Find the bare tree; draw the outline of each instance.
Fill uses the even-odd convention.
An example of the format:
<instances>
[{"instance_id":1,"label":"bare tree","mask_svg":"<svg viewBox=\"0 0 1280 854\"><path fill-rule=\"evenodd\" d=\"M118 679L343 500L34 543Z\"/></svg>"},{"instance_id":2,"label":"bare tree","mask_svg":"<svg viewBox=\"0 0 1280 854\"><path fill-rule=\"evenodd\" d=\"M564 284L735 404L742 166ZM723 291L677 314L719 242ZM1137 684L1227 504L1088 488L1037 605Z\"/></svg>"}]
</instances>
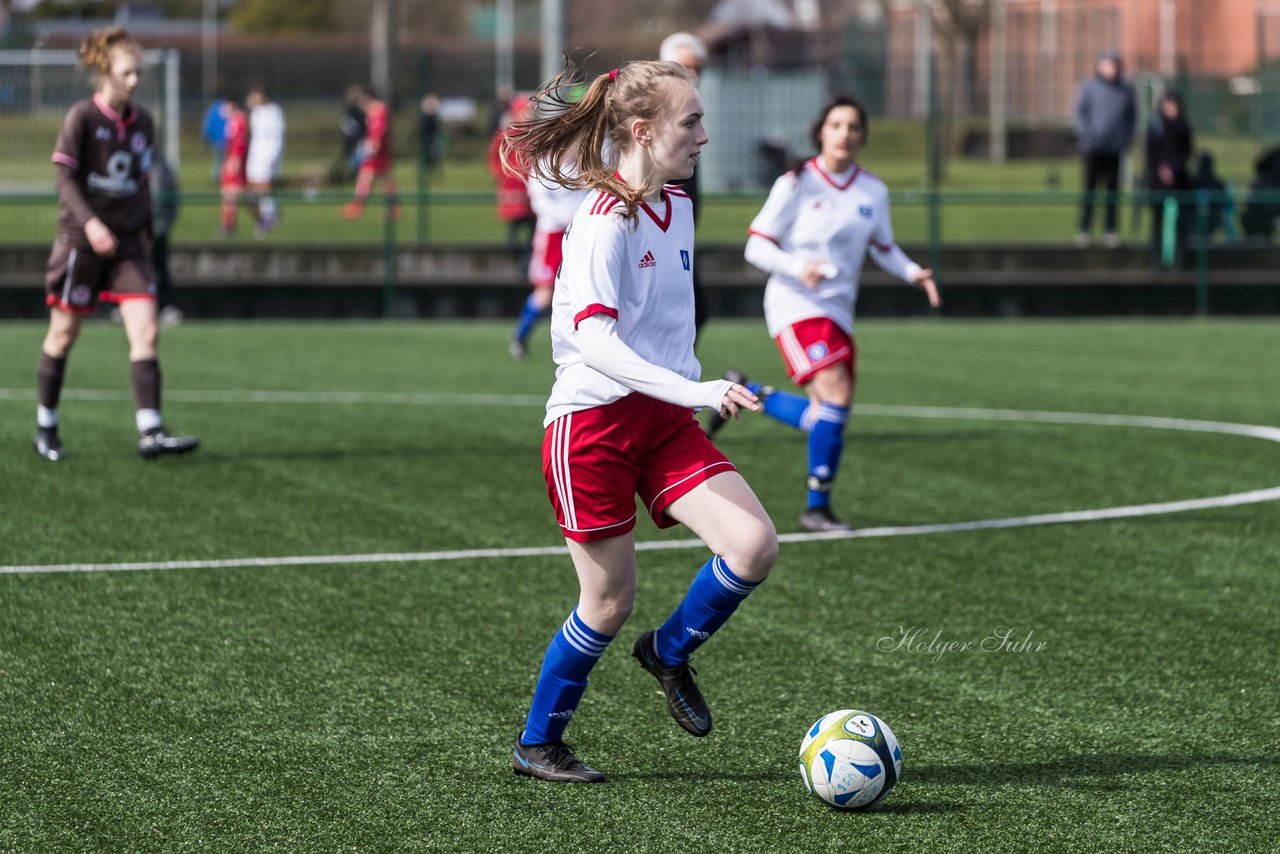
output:
<instances>
[{"instance_id":1,"label":"bare tree","mask_svg":"<svg viewBox=\"0 0 1280 854\"><path fill-rule=\"evenodd\" d=\"M978 61L979 57L978 44L990 23L992 0L934 0L932 5L935 30L941 41L948 72L943 79L961 82L961 106L967 115L976 115L979 111ZM948 96L954 98L956 93L952 92Z\"/></svg>"}]
</instances>

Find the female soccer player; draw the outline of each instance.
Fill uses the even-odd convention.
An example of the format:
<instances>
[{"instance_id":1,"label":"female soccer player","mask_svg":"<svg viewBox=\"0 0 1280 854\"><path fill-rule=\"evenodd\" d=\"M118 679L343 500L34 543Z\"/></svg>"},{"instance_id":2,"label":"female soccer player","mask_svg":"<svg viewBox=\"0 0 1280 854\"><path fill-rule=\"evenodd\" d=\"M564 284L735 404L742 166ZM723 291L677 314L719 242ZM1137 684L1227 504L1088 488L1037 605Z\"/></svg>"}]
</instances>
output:
<instances>
[{"instance_id":1,"label":"female soccer player","mask_svg":"<svg viewBox=\"0 0 1280 854\"><path fill-rule=\"evenodd\" d=\"M249 129L247 116L234 101L228 100L225 109L226 119L224 133L224 156L220 179L221 205L221 236L225 238L235 235L238 205L246 187L246 161L249 144Z\"/></svg>"},{"instance_id":2,"label":"female soccer player","mask_svg":"<svg viewBox=\"0 0 1280 854\"><path fill-rule=\"evenodd\" d=\"M161 374L157 358L158 331L156 290L149 260L151 205L148 177L153 158L154 129L151 115L130 102L141 72L141 48L119 27L93 33L80 47L81 65L97 74L97 94L71 106L53 152L59 198L57 234L47 266L46 289L52 317L39 362L36 452L50 461L63 460L64 452L58 433L58 404L68 357L85 317L99 301L118 303L128 341L133 390L136 403L137 451L144 458L193 450L199 442L195 437L172 437L163 428L160 413Z\"/></svg>"},{"instance_id":3,"label":"female soccer player","mask_svg":"<svg viewBox=\"0 0 1280 854\"><path fill-rule=\"evenodd\" d=\"M273 186L279 179L285 140L286 121L282 107L269 99L263 88L254 88L247 94L246 103L249 108L249 142L245 164L245 176L256 201L258 219L255 229L256 237L263 238L278 225L278 211L272 192Z\"/></svg>"},{"instance_id":4,"label":"female soccer player","mask_svg":"<svg viewBox=\"0 0 1280 854\"><path fill-rule=\"evenodd\" d=\"M537 322L550 308L555 277L562 261L562 247L564 234L582 200L589 190L568 188L548 184L536 176L530 176L527 182L528 199L536 218L528 276L532 290L523 307L516 327L511 335L509 351L513 358L521 360L527 356L529 337Z\"/></svg>"},{"instance_id":5,"label":"female soccer player","mask_svg":"<svg viewBox=\"0 0 1280 854\"><path fill-rule=\"evenodd\" d=\"M558 782L602 782L604 775L581 762L562 739L586 686L589 672L631 614L636 587L635 521L637 493L659 528L685 523L712 551L682 602L661 626L639 636L631 653L661 686L675 722L697 737L711 730L711 715L688 666L690 655L722 625L772 568L778 547L773 524L744 479L698 428L693 408L710 406L728 418L759 407L756 396L730 381L697 382L701 369L693 354L692 211L688 197L666 183L691 174L707 137L701 122L703 109L691 75L673 62L635 62L595 79L577 104L563 97L576 69L571 65L536 95L564 111L541 110L520 141L539 174L551 184L592 189L566 232L564 258L552 297L552 349L558 372L547 406L542 469L580 584L580 599L547 648L526 724L513 749L514 772Z\"/></svg>"},{"instance_id":6,"label":"female soccer player","mask_svg":"<svg viewBox=\"0 0 1280 854\"><path fill-rule=\"evenodd\" d=\"M361 144L361 159L352 201L341 209L340 214L344 219L357 219L362 215L375 180L380 177L387 202L386 217L391 220L399 220L400 212L396 185L394 179L391 146L390 111L388 105L377 97L372 90L367 88L361 90L358 103L365 115L366 135Z\"/></svg>"},{"instance_id":7,"label":"female soccer player","mask_svg":"<svg viewBox=\"0 0 1280 854\"><path fill-rule=\"evenodd\" d=\"M830 493L839 465L856 377L856 350L853 338L854 310L863 258L869 253L884 270L922 289L933 307L942 304L931 271L912 262L894 243L887 188L879 178L860 168L855 161L868 136L868 118L862 106L850 96L837 96L822 109L810 132L819 156L777 179L765 204L751 225L745 253L748 262L770 274L763 300L767 326L780 351L789 377L808 394L804 397L749 383L738 371L725 373L764 398L764 414L808 433L807 508L800 518L800 528L809 531L850 530L852 526L835 518L830 508ZM715 412L708 426L712 435L725 421Z\"/></svg>"}]
</instances>

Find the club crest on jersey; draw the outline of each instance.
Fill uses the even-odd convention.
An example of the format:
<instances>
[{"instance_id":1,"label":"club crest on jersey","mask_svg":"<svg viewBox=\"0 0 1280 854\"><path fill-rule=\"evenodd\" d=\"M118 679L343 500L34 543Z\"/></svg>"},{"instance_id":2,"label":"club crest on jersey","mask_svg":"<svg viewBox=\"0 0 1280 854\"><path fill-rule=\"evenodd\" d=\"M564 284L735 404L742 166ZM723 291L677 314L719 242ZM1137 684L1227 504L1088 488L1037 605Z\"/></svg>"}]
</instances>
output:
<instances>
[{"instance_id":1,"label":"club crest on jersey","mask_svg":"<svg viewBox=\"0 0 1280 854\"><path fill-rule=\"evenodd\" d=\"M141 154L147 147L147 140L144 134L140 133L134 133L130 140L130 146L134 154Z\"/></svg>"},{"instance_id":2,"label":"club crest on jersey","mask_svg":"<svg viewBox=\"0 0 1280 854\"><path fill-rule=\"evenodd\" d=\"M825 343L819 342L809 346L806 352L811 362L816 362L824 358L828 353L828 349Z\"/></svg>"},{"instance_id":3,"label":"club crest on jersey","mask_svg":"<svg viewBox=\"0 0 1280 854\"><path fill-rule=\"evenodd\" d=\"M691 271L691 260L689 252L686 250L679 250L683 269L686 271Z\"/></svg>"},{"instance_id":4,"label":"club crest on jersey","mask_svg":"<svg viewBox=\"0 0 1280 854\"><path fill-rule=\"evenodd\" d=\"M652 268L657 266L655 257L651 251L647 251L638 265L639 268Z\"/></svg>"},{"instance_id":5,"label":"club crest on jersey","mask_svg":"<svg viewBox=\"0 0 1280 854\"><path fill-rule=\"evenodd\" d=\"M873 209L871 206L863 205L858 207L858 210L860 215L865 219L871 219L873 216Z\"/></svg>"}]
</instances>

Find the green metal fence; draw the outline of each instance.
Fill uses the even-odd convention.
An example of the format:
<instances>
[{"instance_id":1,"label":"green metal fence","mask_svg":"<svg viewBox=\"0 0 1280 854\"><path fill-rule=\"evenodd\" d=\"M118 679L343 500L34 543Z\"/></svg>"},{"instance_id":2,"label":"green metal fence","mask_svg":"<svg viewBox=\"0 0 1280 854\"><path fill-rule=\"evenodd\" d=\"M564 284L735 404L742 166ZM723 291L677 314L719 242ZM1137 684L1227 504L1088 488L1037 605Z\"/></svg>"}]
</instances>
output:
<instances>
[{"instance_id":1,"label":"green metal fence","mask_svg":"<svg viewBox=\"0 0 1280 854\"><path fill-rule=\"evenodd\" d=\"M208 253L239 250L368 250L382 255L387 305L395 299L396 251L417 247L449 247L485 253L502 253L508 245L506 227L495 216L492 192L413 192L401 194L395 217L388 199L374 194L360 219L348 222L339 213L351 197L342 191L278 192L279 228L264 236L257 236L251 197L239 204L236 232L225 236L220 229L221 197L215 193L182 193L179 216L169 239L175 249L198 247ZM1247 274L1249 259L1231 250L1269 248L1280 219L1280 191L1226 189L1175 194L1121 193L1114 198L1121 211L1119 238L1129 251L1112 262L1139 274L1171 269L1195 277L1199 305L1206 305L1213 274L1234 267L1233 275ZM1001 270L1000 253L1033 247L1069 249L1075 245L1082 195L1078 192L1000 192L905 190L891 196L897 241L945 278L945 253L966 247L978 251L992 271ZM55 231L56 198L48 193L0 195L0 248L47 247ZM748 225L764 201L761 193L710 196L704 199L698 236L700 245L723 247L742 246ZM1106 260L1095 228L1093 252L1075 256L1082 278ZM1104 196L1095 198L1094 224L1102 223ZM1262 279L1274 277L1274 265L1256 271ZM1153 234L1156 209L1163 213L1163 226ZM1055 268L1047 271L1062 276L1072 271Z\"/></svg>"}]
</instances>

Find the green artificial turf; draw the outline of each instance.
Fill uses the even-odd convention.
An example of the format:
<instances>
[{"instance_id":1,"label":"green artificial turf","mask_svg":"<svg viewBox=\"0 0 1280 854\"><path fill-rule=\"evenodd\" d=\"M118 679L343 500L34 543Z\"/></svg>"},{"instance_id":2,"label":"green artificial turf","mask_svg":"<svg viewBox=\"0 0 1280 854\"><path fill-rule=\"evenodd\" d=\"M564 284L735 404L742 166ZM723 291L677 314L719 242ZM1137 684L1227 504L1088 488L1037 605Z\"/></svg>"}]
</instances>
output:
<instances>
[{"instance_id":1,"label":"green artificial turf","mask_svg":"<svg viewBox=\"0 0 1280 854\"><path fill-rule=\"evenodd\" d=\"M552 378L544 327L528 363L511 363L498 324L188 324L163 333L167 422L203 438L195 456L144 463L134 457L125 345L119 327L90 322L70 363L61 432L71 457L53 466L30 452L39 325L0 325L0 825L0 851L674 850L691 851L1269 851L1280 836L1277 786L1280 506L1275 502L1075 524L784 543L774 574L694 660L717 721L710 738L695 741L674 726L652 681L627 655L633 637L666 617L707 555L696 547L641 552L636 612L600 663L567 738L587 761L612 775L605 786L561 787L511 775L509 747L523 720L544 647L573 604L577 585L564 555L95 572L13 572L22 565L416 553L561 544L540 474L541 404ZM1280 485L1280 445L1257 438L1182 430L911 415L911 406L1101 413L1280 426L1280 328L1275 322L860 322L859 389L835 509L864 527L913 526L1195 499ZM806 728L823 713L848 706L876 712L896 730L905 756L900 786L869 813L834 812L804 792L795 757ZM803 505L804 437L754 415L727 427L720 440L786 534ZM699 351L708 375L732 366L781 385L783 370L760 322L723 322L707 327ZM942 655L892 642L916 628L921 639L973 644ZM689 539L688 531L657 532L641 519L641 542ZM981 649L1006 626L1022 651ZM251 391L289 394L254 402Z\"/></svg>"}]
</instances>

